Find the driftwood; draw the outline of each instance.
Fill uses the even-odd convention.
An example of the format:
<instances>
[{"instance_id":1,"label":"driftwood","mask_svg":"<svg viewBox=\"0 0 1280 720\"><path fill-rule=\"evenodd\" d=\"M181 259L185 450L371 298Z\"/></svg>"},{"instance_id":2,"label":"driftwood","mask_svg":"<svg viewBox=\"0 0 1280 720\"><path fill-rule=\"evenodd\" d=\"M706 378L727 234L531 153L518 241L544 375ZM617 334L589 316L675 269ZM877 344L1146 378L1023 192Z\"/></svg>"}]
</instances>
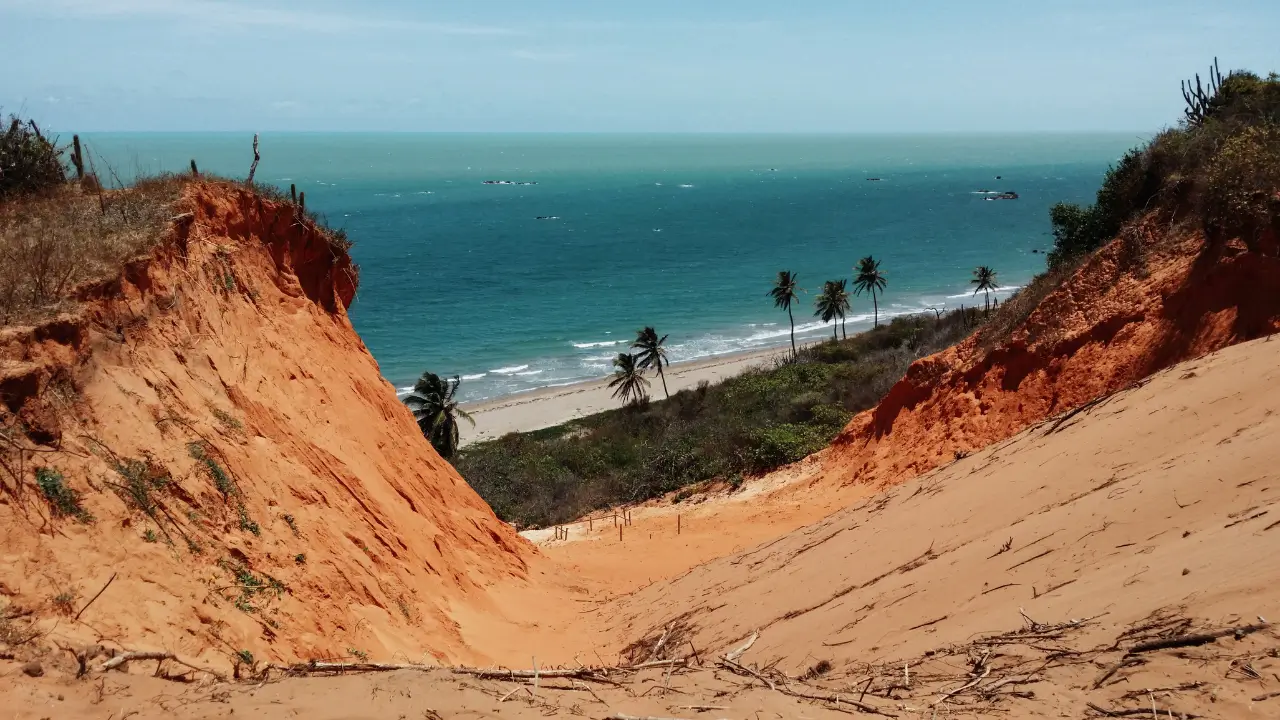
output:
<instances>
[{"instance_id":1,"label":"driftwood","mask_svg":"<svg viewBox=\"0 0 1280 720\"><path fill-rule=\"evenodd\" d=\"M1154 711L1150 708L1145 708L1107 709L1091 702L1086 702L1087 706L1096 712L1109 717L1120 717L1133 716L1152 715ZM1190 719L1202 718L1206 716L1197 715L1197 714L1174 711L1178 717Z\"/></svg>"},{"instance_id":2,"label":"driftwood","mask_svg":"<svg viewBox=\"0 0 1280 720\"><path fill-rule=\"evenodd\" d=\"M793 690L789 687L779 687L775 682L758 672L725 658L719 663L721 667L741 676L754 678L765 684L769 689L792 697L831 703L837 707L842 703L847 704L865 713L880 715L888 717L897 717L897 716L865 703L841 697L837 695L822 695L800 692Z\"/></svg>"},{"instance_id":3,"label":"driftwood","mask_svg":"<svg viewBox=\"0 0 1280 720\"><path fill-rule=\"evenodd\" d=\"M1259 623L1214 631L1209 633L1193 634L1139 643L1129 649L1126 654L1131 655L1165 649L1204 645L1228 636L1234 636L1238 639L1252 633L1270 628L1271 623Z\"/></svg>"},{"instance_id":4,"label":"driftwood","mask_svg":"<svg viewBox=\"0 0 1280 720\"><path fill-rule=\"evenodd\" d=\"M450 669L453 674L467 675L483 679L525 679L529 680L555 678L566 678L611 683L606 677L611 674L629 673L651 668L672 667L687 664L687 658L651 661L629 666L609 666L546 670L547 669L527 670L458 667Z\"/></svg>"},{"instance_id":5,"label":"driftwood","mask_svg":"<svg viewBox=\"0 0 1280 720\"><path fill-rule=\"evenodd\" d=\"M407 663L335 662L323 662L314 661L306 663L298 663L286 666L274 665L268 667L280 670L291 675L325 672L385 672L403 670L428 671L441 669L437 666Z\"/></svg>"},{"instance_id":6,"label":"driftwood","mask_svg":"<svg viewBox=\"0 0 1280 720\"><path fill-rule=\"evenodd\" d=\"M759 632L755 631L749 639L742 645L725 655L724 659L730 662L735 662L749 649L754 645L759 636Z\"/></svg>"},{"instance_id":7,"label":"driftwood","mask_svg":"<svg viewBox=\"0 0 1280 720\"><path fill-rule=\"evenodd\" d=\"M653 716L634 716L621 713L615 713L607 716L606 720L685 720L681 718L669 718Z\"/></svg>"},{"instance_id":8,"label":"driftwood","mask_svg":"<svg viewBox=\"0 0 1280 720\"><path fill-rule=\"evenodd\" d=\"M104 672L119 668L132 660L145 660L170 661L188 668L194 671L206 673L223 681L225 676L215 671L188 663L176 657L173 653L162 651L134 651L124 653L108 660L98 667L99 671Z\"/></svg>"}]
</instances>

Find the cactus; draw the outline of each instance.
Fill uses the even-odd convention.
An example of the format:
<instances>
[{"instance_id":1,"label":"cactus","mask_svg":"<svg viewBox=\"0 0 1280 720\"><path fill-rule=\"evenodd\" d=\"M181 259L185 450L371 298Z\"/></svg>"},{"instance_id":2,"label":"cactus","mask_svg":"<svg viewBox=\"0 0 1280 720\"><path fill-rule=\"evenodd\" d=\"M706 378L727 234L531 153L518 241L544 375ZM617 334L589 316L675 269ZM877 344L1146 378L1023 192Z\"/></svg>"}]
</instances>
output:
<instances>
[{"instance_id":1,"label":"cactus","mask_svg":"<svg viewBox=\"0 0 1280 720\"><path fill-rule=\"evenodd\" d=\"M1190 80L1184 80L1181 84L1182 93L1187 106L1184 112L1188 125L1198 127L1211 113L1213 109L1213 102L1220 88L1223 79L1218 66L1218 59L1215 57L1208 74L1209 84L1207 90L1203 87L1198 72L1195 76L1195 82L1194 89Z\"/></svg>"},{"instance_id":2,"label":"cactus","mask_svg":"<svg viewBox=\"0 0 1280 720\"><path fill-rule=\"evenodd\" d=\"M298 208L300 213L305 213L305 192L301 192L298 196Z\"/></svg>"},{"instance_id":3,"label":"cactus","mask_svg":"<svg viewBox=\"0 0 1280 720\"><path fill-rule=\"evenodd\" d=\"M84 164L80 139L78 135L73 135L73 151L70 159L74 166L76 171L78 181L83 181L84 177Z\"/></svg>"},{"instance_id":4,"label":"cactus","mask_svg":"<svg viewBox=\"0 0 1280 720\"><path fill-rule=\"evenodd\" d=\"M197 166L196 160L193 158L190 162L191 173L193 177L200 177L200 173Z\"/></svg>"},{"instance_id":5,"label":"cactus","mask_svg":"<svg viewBox=\"0 0 1280 720\"><path fill-rule=\"evenodd\" d=\"M291 183L290 188L290 192L291 200L296 206L298 199L296 185Z\"/></svg>"}]
</instances>

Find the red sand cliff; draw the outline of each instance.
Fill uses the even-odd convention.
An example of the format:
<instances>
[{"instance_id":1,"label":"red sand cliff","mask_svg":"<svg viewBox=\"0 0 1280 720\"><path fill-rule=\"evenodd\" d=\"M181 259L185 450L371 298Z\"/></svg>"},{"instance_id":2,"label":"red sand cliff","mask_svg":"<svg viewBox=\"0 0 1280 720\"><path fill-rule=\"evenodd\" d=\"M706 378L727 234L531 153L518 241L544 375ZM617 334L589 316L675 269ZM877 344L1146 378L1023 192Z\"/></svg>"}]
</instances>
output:
<instances>
[{"instance_id":1,"label":"red sand cliff","mask_svg":"<svg viewBox=\"0 0 1280 720\"><path fill-rule=\"evenodd\" d=\"M1274 233L1266 233L1249 251L1241 241L1208 244L1201 232L1178 229L1152 216L1124 231L1121 236L1092 256L1030 313L1008 337L994 343L981 332L956 347L915 362L876 408L857 415L823 456L821 477L846 482L895 483L952 461L957 456L1007 438L1030 425L1127 386L1177 362L1273 332L1280 328L1280 259L1276 258Z\"/></svg>"},{"instance_id":2,"label":"red sand cliff","mask_svg":"<svg viewBox=\"0 0 1280 720\"><path fill-rule=\"evenodd\" d=\"M0 333L0 424L9 428L0 495L0 588L10 612L62 618L59 635L153 647L222 662L247 649L259 660L367 654L424 660L473 660L450 613L462 605L485 607L485 585L524 574L534 551L494 514L424 440L347 319L355 285L350 258L290 207L228 184L196 183L184 189L169 236L150 256L129 264L118 278L82 291L82 311L35 328L10 328ZM60 470L96 520L87 524L51 515L30 479L39 465ZM152 516L128 500L128 470L151 488ZM202 453L225 471L237 489L223 493ZM76 623L70 617L116 573L116 579Z\"/></svg>"}]
</instances>

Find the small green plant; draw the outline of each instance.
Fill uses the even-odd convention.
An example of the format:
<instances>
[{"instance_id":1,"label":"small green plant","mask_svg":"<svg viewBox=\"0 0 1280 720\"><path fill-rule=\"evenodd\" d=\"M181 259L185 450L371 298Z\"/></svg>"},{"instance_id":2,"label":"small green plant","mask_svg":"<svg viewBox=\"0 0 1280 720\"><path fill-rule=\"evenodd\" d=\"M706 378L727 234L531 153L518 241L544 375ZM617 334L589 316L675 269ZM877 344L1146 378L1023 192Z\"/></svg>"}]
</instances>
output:
<instances>
[{"instance_id":1,"label":"small green plant","mask_svg":"<svg viewBox=\"0 0 1280 720\"><path fill-rule=\"evenodd\" d=\"M239 662L253 667L255 664L255 659L252 653L247 649L242 649L236 652L236 658Z\"/></svg>"},{"instance_id":2,"label":"small green plant","mask_svg":"<svg viewBox=\"0 0 1280 720\"><path fill-rule=\"evenodd\" d=\"M260 527L256 521L252 520L242 502L237 504L237 509L240 529L250 532L256 536L260 536L261 532Z\"/></svg>"},{"instance_id":3,"label":"small green plant","mask_svg":"<svg viewBox=\"0 0 1280 720\"><path fill-rule=\"evenodd\" d=\"M346 649L348 654L362 662L366 662L370 659L368 653L357 648L350 647Z\"/></svg>"},{"instance_id":4,"label":"small green plant","mask_svg":"<svg viewBox=\"0 0 1280 720\"><path fill-rule=\"evenodd\" d=\"M728 477L727 482L732 492L735 492L741 488L744 483L744 476L740 473L735 473Z\"/></svg>"},{"instance_id":5,"label":"small green plant","mask_svg":"<svg viewBox=\"0 0 1280 720\"><path fill-rule=\"evenodd\" d=\"M188 450L190 457L203 464L219 492L225 497L229 497L237 493L236 487L230 476L215 459L209 455L203 442L196 441L188 444Z\"/></svg>"},{"instance_id":6,"label":"small green plant","mask_svg":"<svg viewBox=\"0 0 1280 720\"><path fill-rule=\"evenodd\" d=\"M243 423L239 420L229 413L217 408L213 408L212 413L217 420L226 428L232 430L243 430Z\"/></svg>"},{"instance_id":7,"label":"small green plant","mask_svg":"<svg viewBox=\"0 0 1280 720\"><path fill-rule=\"evenodd\" d=\"M694 490L691 488L684 488L679 491L673 496L672 501L673 504L677 504L686 500L694 494Z\"/></svg>"},{"instance_id":8,"label":"small green plant","mask_svg":"<svg viewBox=\"0 0 1280 720\"><path fill-rule=\"evenodd\" d=\"M78 493L66 485L65 479L61 472L52 468L42 467L36 469L35 473L38 487L50 505L55 515L74 517L82 523L92 522L93 518L81 505Z\"/></svg>"},{"instance_id":9,"label":"small green plant","mask_svg":"<svg viewBox=\"0 0 1280 720\"><path fill-rule=\"evenodd\" d=\"M68 589L61 592L52 598L52 603L56 611L64 615L71 615L75 609L75 603L77 596L77 592L72 589Z\"/></svg>"},{"instance_id":10,"label":"small green plant","mask_svg":"<svg viewBox=\"0 0 1280 720\"><path fill-rule=\"evenodd\" d=\"M157 542L158 538L154 530L150 528L147 528L143 535L144 541L148 543L153 543Z\"/></svg>"},{"instance_id":11,"label":"small green plant","mask_svg":"<svg viewBox=\"0 0 1280 720\"><path fill-rule=\"evenodd\" d=\"M294 556L295 564L302 565L306 564L306 553L299 553Z\"/></svg>"},{"instance_id":12,"label":"small green plant","mask_svg":"<svg viewBox=\"0 0 1280 720\"><path fill-rule=\"evenodd\" d=\"M413 622L413 616L410 607L403 597L399 597L397 600L398 607L407 622Z\"/></svg>"},{"instance_id":13,"label":"small green plant","mask_svg":"<svg viewBox=\"0 0 1280 720\"><path fill-rule=\"evenodd\" d=\"M156 518L157 506L153 493L166 487L172 478L148 461L132 458L123 458L114 462L114 469L124 481L123 485L115 486L118 492L127 502L150 517Z\"/></svg>"},{"instance_id":14,"label":"small green plant","mask_svg":"<svg viewBox=\"0 0 1280 720\"><path fill-rule=\"evenodd\" d=\"M203 554L203 548L196 542L193 539L187 538L186 542L188 551L195 555L199 555Z\"/></svg>"},{"instance_id":15,"label":"small green plant","mask_svg":"<svg viewBox=\"0 0 1280 720\"><path fill-rule=\"evenodd\" d=\"M279 517L285 522L296 537L300 535L294 516L288 513L284 513Z\"/></svg>"}]
</instances>

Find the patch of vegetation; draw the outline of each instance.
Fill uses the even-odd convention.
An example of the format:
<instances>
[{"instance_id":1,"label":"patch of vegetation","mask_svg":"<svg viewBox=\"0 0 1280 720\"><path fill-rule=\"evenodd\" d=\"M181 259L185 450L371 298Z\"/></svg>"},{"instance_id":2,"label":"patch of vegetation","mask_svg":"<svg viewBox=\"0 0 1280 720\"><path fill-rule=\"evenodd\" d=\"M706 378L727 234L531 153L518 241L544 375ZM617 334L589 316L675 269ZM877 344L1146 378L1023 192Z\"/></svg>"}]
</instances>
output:
<instances>
[{"instance_id":1,"label":"patch of vegetation","mask_svg":"<svg viewBox=\"0 0 1280 720\"><path fill-rule=\"evenodd\" d=\"M62 473L55 469L46 467L36 468L35 474L37 485L56 516L73 517L83 523L92 522L93 517L81 504L79 494L68 486Z\"/></svg>"},{"instance_id":2,"label":"patch of vegetation","mask_svg":"<svg viewBox=\"0 0 1280 720\"><path fill-rule=\"evenodd\" d=\"M357 659L361 662L368 662L369 656L367 652L350 646L347 650L348 655Z\"/></svg>"},{"instance_id":3,"label":"patch of vegetation","mask_svg":"<svg viewBox=\"0 0 1280 720\"><path fill-rule=\"evenodd\" d=\"M255 659L251 651L245 649L237 650L236 657L237 661L252 667L255 665Z\"/></svg>"},{"instance_id":4,"label":"patch of vegetation","mask_svg":"<svg viewBox=\"0 0 1280 720\"><path fill-rule=\"evenodd\" d=\"M299 565L305 564L307 559L305 553L299 553L294 556L295 563Z\"/></svg>"},{"instance_id":5,"label":"patch of vegetation","mask_svg":"<svg viewBox=\"0 0 1280 720\"><path fill-rule=\"evenodd\" d=\"M1144 146L1129 151L1105 175L1093 205L1057 204L1049 212L1056 244L1048 257L1051 269L1087 254L1116 238L1125 222L1149 210L1159 209L1173 217L1195 217L1213 242L1239 237L1252 248L1255 240L1280 214L1280 136L1280 77L1273 73L1265 79L1246 71L1235 71L1223 78L1213 69L1208 93L1186 95L1188 106L1184 122L1179 127L1165 130Z\"/></svg>"},{"instance_id":6,"label":"patch of vegetation","mask_svg":"<svg viewBox=\"0 0 1280 720\"><path fill-rule=\"evenodd\" d=\"M51 602L55 610L63 615L69 616L73 614L75 610L75 604L78 594L75 590L69 589L61 592L54 597Z\"/></svg>"},{"instance_id":7,"label":"patch of vegetation","mask_svg":"<svg viewBox=\"0 0 1280 720\"><path fill-rule=\"evenodd\" d=\"M716 385L706 385L673 394L669 400L642 402L539 431L513 434L462 448L454 461L458 470L502 519L524 526L545 526L569 521L595 509L654 498L702 481L762 473L802 458L828 444L855 413L873 406L904 373L914 359L955 344L978 324L977 310L933 316L900 317L885 325L842 341L812 345L772 367L754 369Z\"/></svg>"},{"instance_id":8,"label":"patch of vegetation","mask_svg":"<svg viewBox=\"0 0 1280 720\"><path fill-rule=\"evenodd\" d=\"M139 459L126 457L114 460L113 468L123 480L123 484L111 484L127 503L158 522L157 514L158 506L153 494L167 487L171 481L170 475L160 466L149 458Z\"/></svg>"},{"instance_id":9,"label":"patch of vegetation","mask_svg":"<svg viewBox=\"0 0 1280 720\"><path fill-rule=\"evenodd\" d=\"M204 443L199 441L189 442L187 447L190 457L202 464L213 481L216 489L222 494L224 498L229 498L238 494L238 490L230 476L214 458L209 455Z\"/></svg>"},{"instance_id":10,"label":"patch of vegetation","mask_svg":"<svg viewBox=\"0 0 1280 720\"><path fill-rule=\"evenodd\" d=\"M296 538L300 535L294 516L288 513L284 513L280 517L288 526Z\"/></svg>"},{"instance_id":11,"label":"patch of vegetation","mask_svg":"<svg viewBox=\"0 0 1280 720\"><path fill-rule=\"evenodd\" d=\"M228 429L238 431L243 429L243 423L239 420L229 413L218 408L213 408L212 413L219 423Z\"/></svg>"},{"instance_id":12,"label":"patch of vegetation","mask_svg":"<svg viewBox=\"0 0 1280 720\"><path fill-rule=\"evenodd\" d=\"M157 543L158 537L153 529L147 528L143 535L144 542L151 543Z\"/></svg>"},{"instance_id":13,"label":"patch of vegetation","mask_svg":"<svg viewBox=\"0 0 1280 720\"><path fill-rule=\"evenodd\" d=\"M24 120L15 115L9 115L6 129L0 133L0 202L12 196L45 192L57 188L66 182L66 171L62 157L65 149L58 146L56 140L45 137L34 120Z\"/></svg>"},{"instance_id":14,"label":"patch of vegetation","mask_svg":"<svg viewBox=\"0 0 1280 720\"><path fill-rule=\"evenodd\" d=\"M187 444L188 453L191 457L203 466L206 472L212 480L216 489L220 492L225 500L234 501L237 514L238 526L241 530L247 531L256 536L261 536L261 527L249 514L244 502L243 496L230 474L210 453L204 442L200 441L194 441Z\"/></svg>"},{"instance_id":15,"label":"patch of vegetation","mask_svg":"<svg viewBox=\"0 0 1280 720\"><path fill-rule=\"evenodd\" d=\"M257 612L260 608L254 605L252 601L256 598L264 595L277 598L284 594L287 590L287 586L277 579L265 573L261 576L256 575L245 564L225 558L218 561L218 566L233 576L234 582L230 589L239 590L234 602L236 608L247 613Z\"/></svg>"},{"instance_id":16,"label":"patch of vegetation","mask_svg":"<svg viewBox=\"0 0 1280 720\"><path fill-rule=\"evenodd\" d=\"M193 164L191 174L164 174L124 181L112 167L101 168L111 187L104 189L94 165L94 153L76 138L70 149L42 132L35 121L12 116L0 125L0 259L0 325L34 322L52 317L74 305L71 287L117 275L125 262L144 253L162 241L175 214L175 206L185 186L193 182L223 184L238 191L246 190L242 182L198 174ZM332 248L353 291L359 287L359 268L345 258L352 244L343 230L329 228L323 217L306 209L303 197L292 198L270 185L253 184L252 190L259 198L291 205L300 233L316 235ZM236 290L239 286L226 261L220 261L217 283L220 289Z\"/></svg>"}]
</instances>

